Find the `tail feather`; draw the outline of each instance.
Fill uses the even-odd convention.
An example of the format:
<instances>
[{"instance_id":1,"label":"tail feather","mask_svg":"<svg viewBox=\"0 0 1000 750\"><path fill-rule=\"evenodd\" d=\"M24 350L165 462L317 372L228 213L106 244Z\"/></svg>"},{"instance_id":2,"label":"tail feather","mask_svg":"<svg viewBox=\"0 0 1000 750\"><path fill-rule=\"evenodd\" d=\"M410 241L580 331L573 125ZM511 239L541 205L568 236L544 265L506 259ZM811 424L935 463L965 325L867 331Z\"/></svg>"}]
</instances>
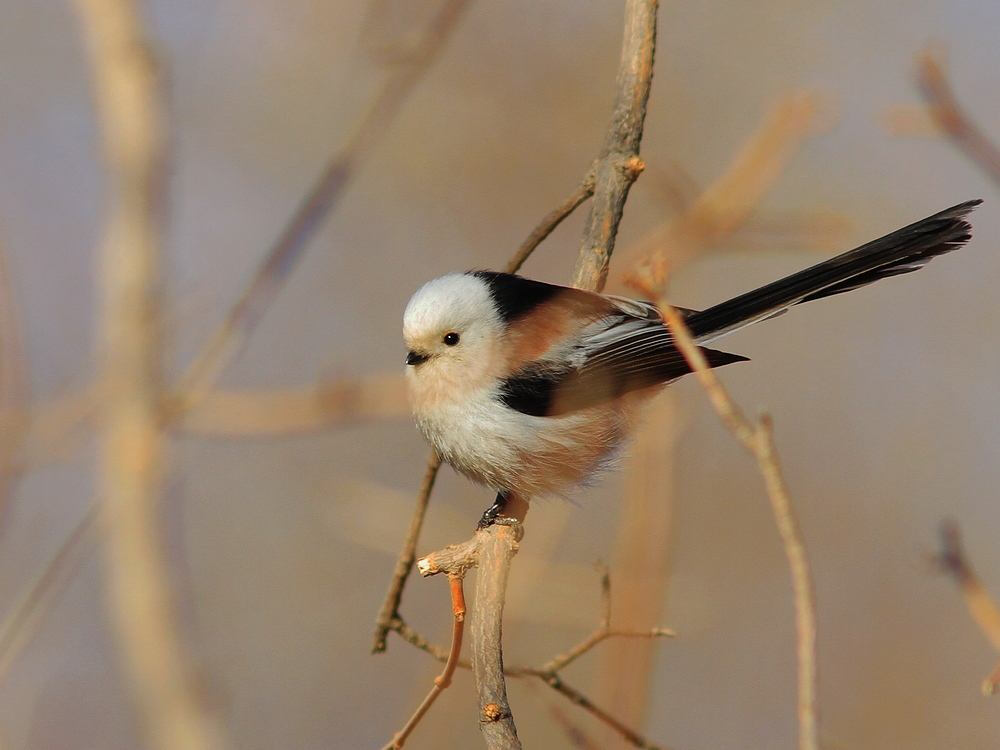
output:
<instances>
[{"instance_id":1,"label":"tail feather","mask_svg":"<svg viewBox=\"0 0 1000 750\"><path fill-rule=\"evenodd\" d=\"M755 322L780 314L790 306L856 289L881 279L918 270L933 258L961 247L971 238L971 227L965 216L983 201L973 200L955 206L799 272L690 316L687 322L695 338L702 342L714 339Z\"/></svg>"}]
</instances>

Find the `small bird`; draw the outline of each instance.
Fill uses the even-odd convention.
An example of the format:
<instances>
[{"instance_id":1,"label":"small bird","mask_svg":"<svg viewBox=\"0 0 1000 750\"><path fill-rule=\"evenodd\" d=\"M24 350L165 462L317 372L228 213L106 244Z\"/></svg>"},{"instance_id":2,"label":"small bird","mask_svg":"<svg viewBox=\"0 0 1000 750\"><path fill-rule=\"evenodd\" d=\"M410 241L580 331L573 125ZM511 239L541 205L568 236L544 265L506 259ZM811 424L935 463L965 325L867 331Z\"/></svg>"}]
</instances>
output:
<instances>
[{"instance_id":1,"label":"small bird","mask_svg":"<svg viewBox=\"0 0 1000 750\"><path fill-rule=\"evenodd\" d=\"M497 522L508 499L515 494L526 501L543 495L560 494L591 479L610 466L635 425L642 403L666 384L691 371L654 303L559 286L491 270L448 274L424 284L408 302L403 320L408 388L416 424L443 460L462 474L497 491L496 501L482 516L480 527ZM919 270L933 258L963 246L972 236L966 216L981 200L962 203L816 265L702 311L678 308L699 346L757 321L774 317L794 305L856 289L880 279ZM741 355L700 347L711 368L747 360Z\"/></svg>"}]
</instances>

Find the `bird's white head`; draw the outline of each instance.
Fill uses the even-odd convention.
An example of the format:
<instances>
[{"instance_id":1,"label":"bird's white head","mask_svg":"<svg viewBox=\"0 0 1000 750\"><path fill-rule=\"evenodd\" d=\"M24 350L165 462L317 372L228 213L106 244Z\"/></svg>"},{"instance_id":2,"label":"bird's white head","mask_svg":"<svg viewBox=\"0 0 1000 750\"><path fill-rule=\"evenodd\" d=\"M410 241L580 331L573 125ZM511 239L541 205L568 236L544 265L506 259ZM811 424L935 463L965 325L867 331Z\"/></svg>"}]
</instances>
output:
<instances>
[{"instance_id":1,"label":"bird's white head","mask_svg":"<svg viewBox=\"0 0 1000 750\"><path fill-rule=\"evenodd\" d=\"M442 395L450 389L464 390L481 387L497 375L502 364L501 354L504 326L485 281L473 274L456 274L443 276L428 282L415 293L407 305L403 319L403 334L408 353L406 358L407 374L417 398L423 390L428 398L432 392Z\"/></svg>"}]
</instances>

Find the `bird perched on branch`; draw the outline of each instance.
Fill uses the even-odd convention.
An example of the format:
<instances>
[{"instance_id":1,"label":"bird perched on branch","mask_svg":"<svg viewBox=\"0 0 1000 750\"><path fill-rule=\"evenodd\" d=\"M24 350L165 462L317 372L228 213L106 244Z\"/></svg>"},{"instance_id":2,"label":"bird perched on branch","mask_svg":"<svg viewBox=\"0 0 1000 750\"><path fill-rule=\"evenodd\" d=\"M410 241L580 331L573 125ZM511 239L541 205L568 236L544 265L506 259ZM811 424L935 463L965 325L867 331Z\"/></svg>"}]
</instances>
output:
<instances>
[{"instance_id":1,"label":"bird perched on branch","mask_svg":"<svg viewBox=\"0 0 1000 750\"><path fill-rule=\"evenodd\" d=\"M446 275L428 282L411 297L403 319L408 385L416 424L443 460L466 476L497 491L496 501L483 515L480 526L496 522L513 493L525 499L562 492L589 479L608 466L631 431L641 404L666 384L691 371L655 304L549 284L505 273L474 271ZM919 270L933 258L963 246L971 237L966 215L982 201L965 202L787 277L702 311L679 309L695 340L701 345L750 324L779 315L793 305L846 292L884 278ZM701 347L711 368L747 360L739 355Z\"/></svg>"}]
</instances>

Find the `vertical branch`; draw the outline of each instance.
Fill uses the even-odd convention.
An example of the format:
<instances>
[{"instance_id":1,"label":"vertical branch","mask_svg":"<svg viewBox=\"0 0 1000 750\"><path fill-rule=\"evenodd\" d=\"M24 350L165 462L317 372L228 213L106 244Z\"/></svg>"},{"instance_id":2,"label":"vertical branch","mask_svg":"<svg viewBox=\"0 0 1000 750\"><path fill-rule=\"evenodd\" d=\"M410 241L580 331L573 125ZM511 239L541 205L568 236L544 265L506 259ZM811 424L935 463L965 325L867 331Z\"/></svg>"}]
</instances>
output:
<instances>
[{"instance_id":1,"label":"vertical branch","mask_svg":"<svg viewBox=\"0 0 1000 750\"><path fill-rule=\"evenodd\" d=\"M516 551L518 530L511 526L495 526L488 529L479 548L478 570L476 582L476 599L471 612L469 628L472 645L472 666L478 693L480 712L480 725L487 747L491 750L520 750L521 746L507 697L503 666L502 643L502 619L508 578L511 562Z\"/></svg>"},{"instance_id":2,"label":"vertical branch","mask_svg":"<svg viewBox=\"0 0 1000 750\"><path fill-rule=\"evenodd\" d=\"M616 84L617 93L611 122L595 167L595 184L592 205L587 217L573 282L576 287L594 290L603 289L618 229L630 187L644 168L639 152L647 103L652 79L656 32L657 0L626 0L623 44Z\"/></svg>"},{"instance_id":3,"label":"vertical branch","mask_svg":"<svg viewBox=\"0 0 1000 750\"><path fill-rule=\"evenodd\" d=\"M77 8L87 40L110 180L110 211L101 257L102 308L100 326L103 377L107 388L100 465L109 603L123 662L142 716L150 746L164 750L200 750L219 746L218 730L203 708L181 644L171 606L167 567L155 520L166 463L166 439L160 429L158 413L161 395L159 268L163 228L163 205L167 142L158 71L134 3L129 0L77 0Z\"/></svg>"}]
</instances>

